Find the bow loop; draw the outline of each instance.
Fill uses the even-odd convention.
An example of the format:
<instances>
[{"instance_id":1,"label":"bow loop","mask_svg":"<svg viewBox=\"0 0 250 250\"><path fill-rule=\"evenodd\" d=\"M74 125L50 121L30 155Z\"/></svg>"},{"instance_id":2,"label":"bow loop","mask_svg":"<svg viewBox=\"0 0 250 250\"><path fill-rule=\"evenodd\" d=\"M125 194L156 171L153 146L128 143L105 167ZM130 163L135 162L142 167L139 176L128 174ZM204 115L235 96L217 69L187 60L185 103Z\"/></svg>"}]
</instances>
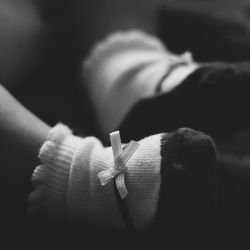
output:
<instances>
[{"instance_id":1,"label":"bow loop","mask_svg":"<svg viewBox=\"0 0 250 250\"><path fill-rule=\"evenodd\" d=\"M132 140L129 143L124 149L123 151L121 141L119 130L110 134L111 145L112 147L114 158L114 166L106 170L99 173L98 172L98 177L100 181L102 186L106 185L108 183L114 178L115 178L116 185L119 193L122 199L124 199L128 193L125 183L125 176L127 168L126 165L127 162L131 157L137 149L139 147L139 143L136 142Z\"/></svg>"}]
</instances>

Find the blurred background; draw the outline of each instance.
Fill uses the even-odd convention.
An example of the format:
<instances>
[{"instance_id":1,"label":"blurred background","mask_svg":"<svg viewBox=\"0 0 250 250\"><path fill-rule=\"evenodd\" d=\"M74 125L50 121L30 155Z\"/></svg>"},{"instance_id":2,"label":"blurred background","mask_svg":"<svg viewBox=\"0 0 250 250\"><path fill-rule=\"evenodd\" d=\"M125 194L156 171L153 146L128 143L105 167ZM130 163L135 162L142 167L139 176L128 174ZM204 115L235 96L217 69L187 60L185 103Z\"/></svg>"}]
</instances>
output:
<instances>
[{"instance_id":1,"label":"blurred background","mask_svg":"<svg viewBox=\"0 0 250 250\"><path fill-rule=\"evenodd\" d=\"M95 42L111 32L122 29L142 29L161 38L168 48L174 52L179 53L189 50L193 53L194 59L200 62L217 61L239 61L250 60L250 0L59 0L0 0L0 82L19 100L29 109L50 125L54 125L59 121L68 124L77 134L86 135L96 135L95 119L88 98L84 90L84 83L81 77L81 63ZM53 249L58 246L67 249L71 247L72 241L61 240L62 227L54 236L54 227L47 229L47 241L41 242L40 234L44 232L33 231L33 224L30 228L14 240L27 243L32 238L34 239L28 245L32 248L36 244L35 249ZM23 229L23 220L16 216L15 212L10 211L7 220L10 227L4 228L12 235L13 229L17 236ZM245 150L250 140L243 132L240 140L231 139L236 142L229 150ZM79 243L83 239L73 231L68 235ZM201 241L201 245L198 249L210 249L207 241ZM145 249L145 245L143 246L132 243L135 249ZM123 245L124 249L131 246L128 242ZM230 147L231 143L225 142L224 147ZM53 244L48 247L49 240L53 240ZM17 217L20 221L17 227ZM112 245L112 240L106 243ZM155 245L147 246L152 249ZM237 241L238 248L241 242ZM90 247L83 244L86 249ZM250 163L248 157L246 163ZM7 216L2 214L2 218Z\"/></svg>"}]
</instances>

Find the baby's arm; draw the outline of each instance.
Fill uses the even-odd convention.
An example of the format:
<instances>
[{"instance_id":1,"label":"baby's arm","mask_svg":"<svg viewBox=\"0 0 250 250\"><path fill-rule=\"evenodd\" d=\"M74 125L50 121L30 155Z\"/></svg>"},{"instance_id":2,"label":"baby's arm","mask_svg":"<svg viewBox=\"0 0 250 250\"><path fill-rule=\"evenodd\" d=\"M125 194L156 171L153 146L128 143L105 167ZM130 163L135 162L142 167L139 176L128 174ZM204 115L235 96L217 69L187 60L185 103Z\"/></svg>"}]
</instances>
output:
<instances>
[{"instance_id":1,"label":"baby's arm","mask_svg":"<svg viewBox=\"0 0 250 250\"><path fill-rule=\"evenodd\" d=\"M0 162L1 172L0 177L1 179L0 183L1 197L4 197L7 202L15 206L24 206L28 194L31 190L30 178L35 167L39 162L37 157L39 149L44 141L45 141L50 127L47 125L21 105L4 87L0 85Z\"/></svg>"}]
</instances>

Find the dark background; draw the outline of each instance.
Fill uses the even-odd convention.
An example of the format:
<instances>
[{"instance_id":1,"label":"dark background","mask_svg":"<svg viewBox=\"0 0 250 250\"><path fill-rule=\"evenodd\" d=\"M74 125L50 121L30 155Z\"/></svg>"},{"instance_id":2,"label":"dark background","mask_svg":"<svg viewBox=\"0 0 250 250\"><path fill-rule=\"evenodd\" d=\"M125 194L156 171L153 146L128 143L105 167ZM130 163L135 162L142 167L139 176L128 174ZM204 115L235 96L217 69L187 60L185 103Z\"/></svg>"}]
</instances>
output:
<instances>
[{"instance_id":1,"label":"dark background","mask_svg":"<svg viewBox=\"0 0 250 250\"><path fill-rule=\"evenodd\" d=\"M114 0L93 1L77 0L0 0L0 81L18 100L42 119L51 125L55 125L59 121L66 123L79 135L99 134L95 127L94 115L87 96L84 90L84 83L81 78L81 64L94 42L116 29L141 28L159 36L171 51L178 53L188 50L193 52L195 60L204 62L211 61L233 61L250 60L250 2L246 0L142 0L130 1ZM146 241L145 237L119 237L114 243L112 238L107 240L101 235L80 233L61 226L45 223L35 224L23 218L24 211L20 211L8 205L2 200L1 228L4 233L1 242L7 241L7 248L14 249L21 246L32 249L79 249L100 248L100 240L104 240L104 248L114 248L157 249L166 243L158 241ZM224 153L225 159L230 156L230 165L235 158L234 164L249 165L249 131L239 131L218 144L220 152ZM238 225L233 230L229 229L222 232L218 229L217 237L220 243L216 244L217 239L206 235L202 238L197 238L195 244L198 249L220 249L225 247L235 249L247 249L249 242L243 232L236 236L236 232L242 225ZM120 241L123 246L116 246ZM249 232L245 226L245 233Z\"/></svg>"}]
</instances>

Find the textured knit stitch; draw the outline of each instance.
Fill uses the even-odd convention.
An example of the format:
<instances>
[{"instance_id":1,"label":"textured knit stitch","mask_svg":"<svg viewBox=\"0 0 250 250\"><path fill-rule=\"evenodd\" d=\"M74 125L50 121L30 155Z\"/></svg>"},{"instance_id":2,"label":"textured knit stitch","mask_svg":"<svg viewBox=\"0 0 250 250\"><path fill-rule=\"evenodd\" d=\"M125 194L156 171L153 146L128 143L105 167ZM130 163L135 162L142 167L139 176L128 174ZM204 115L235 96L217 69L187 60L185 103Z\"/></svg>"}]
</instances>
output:
<instances>
[{"instance_id":1,"label":"textured knit stitch","mask_svg":"<svg viewBox=\"0 0 250 250\"><path fill-rule=\"evenodd\" d=\"M97 177L97 173L111 167L114 163L113 155L111 147L104 148L100 141L93 137L82 138L73 136L68 128L60 124L51 130L47 140L42 147L39 156L41 160L42 164L35 169L32 180L36 187L34 192L30 195L29 202L29 212L35 214L44 214L55 217L67 218L71 222L106 230L121 230L126 228L116 199L113 181L104 186L101 185ZM144 230L153 220L156 210L160 186L160 167L161 169L160 144L162 134L158 134L139 141L140 146L126 164L128 169L125 179L129 194L126 198L127 205L135 226L136 230Z\"/></svg>"}]
</instances>

